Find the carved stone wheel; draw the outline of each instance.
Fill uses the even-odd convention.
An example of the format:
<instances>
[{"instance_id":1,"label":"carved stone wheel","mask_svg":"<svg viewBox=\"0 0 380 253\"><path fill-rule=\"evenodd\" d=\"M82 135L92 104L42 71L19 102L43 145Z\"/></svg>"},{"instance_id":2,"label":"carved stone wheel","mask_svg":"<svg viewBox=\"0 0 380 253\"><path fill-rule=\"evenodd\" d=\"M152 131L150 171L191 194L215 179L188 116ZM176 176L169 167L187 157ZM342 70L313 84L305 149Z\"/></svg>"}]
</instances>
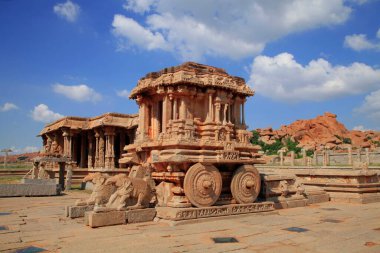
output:
<instances>
[{"instance_id":1,"label":"carved stone wheel","mask_svg":"<svg viewBox=\"0 0 380 253\"><path fill-rule=\"evenodd\" d=\"M235 172L232 179L231 184L231 191L232 195L236 201L240 204L249 203L253 203L257 198L260 191L261 182L259 173L256 168L251 165L241 165Z\"/></svg>"},{"instance_id":2,"label":"carved stone wheel","mask_svg":"<svg viewBox=\"0 0 380 253\"><path fill-rule=\"evenodd\" d=\"M184 181L184 191L186 196L193 205L197 207L203 207L212 206L218 199L220 195L222 188L222 178L220 173L216 167L212 165L205 165L198 163L190 167L185 176Z\"/></svg>"}]
</instances>

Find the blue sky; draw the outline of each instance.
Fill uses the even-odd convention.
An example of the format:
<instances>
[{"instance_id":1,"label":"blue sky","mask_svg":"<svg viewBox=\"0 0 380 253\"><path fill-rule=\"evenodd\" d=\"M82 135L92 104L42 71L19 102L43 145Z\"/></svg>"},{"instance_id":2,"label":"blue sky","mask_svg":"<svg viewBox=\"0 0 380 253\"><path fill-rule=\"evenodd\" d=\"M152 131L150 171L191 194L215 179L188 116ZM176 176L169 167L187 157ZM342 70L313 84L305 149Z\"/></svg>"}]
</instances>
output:
<instances>
[{"instance_id":1,"label":"blue sky","mask_svg":"<svg viewBox=\"0 0 380 253\"><path fill-rule=\"evenodd\" d=\"M243 77L256 91L256 95L248 100L246 108L246 120L251 129L271 126L275 128L299 119L312 118L327 111L335 113L348 129L380 129L380 1L350 0L302 1L298 0L272 1L239 0L235 1L199 0L188 1L168 0L119 0L115 1L45 0L33 1L5 0L0 2L0 148L11 147L17 152L32 151L41 148L41 140L36 136L46 123L63 116L95 116L106 112L137 113L136 103L127 99L128 93L146 73L182 63L189 60L224 68L231 74Z\"/></svg>"}]
</instances>

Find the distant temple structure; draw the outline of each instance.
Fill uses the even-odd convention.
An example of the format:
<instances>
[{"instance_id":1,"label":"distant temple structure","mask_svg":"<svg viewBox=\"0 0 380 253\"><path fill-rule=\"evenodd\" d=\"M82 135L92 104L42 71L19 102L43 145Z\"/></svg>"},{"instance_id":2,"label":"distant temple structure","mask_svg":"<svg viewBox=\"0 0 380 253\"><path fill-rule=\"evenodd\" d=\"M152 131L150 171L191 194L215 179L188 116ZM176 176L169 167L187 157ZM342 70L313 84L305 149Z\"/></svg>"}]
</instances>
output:
<instances>
[{"instance_id":1,"label":"distant temple structure","mask_svg":"<svg viewBox=\"0 0 380 253\"><path fill-rule=\"evenodd\" d=\"M118 161L122 154L124 146L132 143L135 137L135 132L138 125L138 115L131 115L115 113L107 113L93 118L71 117L65 117L45 126L39 135L43 138L43 154L48 155L66 157L73 161L75 168L104 169L114 169L120 167Z\"/></svg>"}]
</instances>

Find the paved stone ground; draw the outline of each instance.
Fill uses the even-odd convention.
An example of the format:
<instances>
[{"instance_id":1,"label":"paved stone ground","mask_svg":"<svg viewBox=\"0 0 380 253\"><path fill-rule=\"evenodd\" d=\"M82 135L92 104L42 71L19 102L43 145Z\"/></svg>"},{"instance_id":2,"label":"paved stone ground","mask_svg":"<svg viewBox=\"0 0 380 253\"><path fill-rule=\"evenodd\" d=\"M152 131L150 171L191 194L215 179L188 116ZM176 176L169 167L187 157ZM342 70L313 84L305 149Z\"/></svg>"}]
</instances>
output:
<instances>
[{"instance_id":1,"label":"paved stone ground","mask_svg":"<svg viewBox=\"0 0 380 253\"><path fill-rule=\"evenodd\" d=\"M81 192L73 192L64 196L24 198L0 198L0 251L14 252L21 248L33 246L55 252L215 252L364 252L380 252L380 203L361 205L350 204L326 203L300 208L281 210L272 214L253 214L213 219L212 220L174 226L161 222L153 222L115 226L92 229L83 225L83 219L72 220L63 217L64 206L73 203L76 199L87 196ZM214 237L234 237L239 242L231 243L214 243ZM303 232L294 232L283 230L290 227L307 229Z\"/></svg>"}]
</instances>

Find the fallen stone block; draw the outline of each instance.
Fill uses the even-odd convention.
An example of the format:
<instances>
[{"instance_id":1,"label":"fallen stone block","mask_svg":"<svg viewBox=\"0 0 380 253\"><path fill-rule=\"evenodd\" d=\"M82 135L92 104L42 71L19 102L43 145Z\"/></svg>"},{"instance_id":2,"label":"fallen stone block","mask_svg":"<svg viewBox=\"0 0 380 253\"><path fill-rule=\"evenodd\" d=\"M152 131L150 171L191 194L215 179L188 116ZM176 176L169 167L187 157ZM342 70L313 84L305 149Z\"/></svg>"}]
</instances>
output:
<instances>
[{"instance_id":1,"label":"fallen stone block","mask_svg":"<svg viewBox=\"0 0 380 253\"><path fill-rule=\"evenodd\" d=\"M85 213L88 213L88 225L93 228L105 226L118 225L122 224L126 224L126 212L124 211L114 211L102 212L96 213L92 211L88 212Z\"/></svg>"},{"instance_id":2,"label":"fallen stone block","mask_svg":"<svg viewBox=\"0 0 380 253\"><path fill-rule=\"evenodd\" d=\"M156 215L156 210L153 208L148 208L146 209L142 209L132 210L126 211L127 223L135 223L144 222L153 221Z\"/></svg>"},{"instance_id":3,"label":"fallen stone block","mask_svg":"<svg viewBox=\"0 0 380 253\"><path fill-rule=\"evenodd\" d=\"M85 213L85 212L89 211L93 211L94 207L94 205L85 205L83 206L66 206L65 211L65 216L73 219L74 218L84 217Z\"/></svg>"},{"instance_id":4,"label":"fallen stone block","mask_svg":"<svg viewBox=\"0 0 380 253\"><path fill-rule=\"evenodd\" d=\"M55 184L32 184L29 183L25 184L0 184L0 197L8 197L29 196L50 196L59 195L60 193L59 187L54 183Z\"/></svg>"}]
</instances>

